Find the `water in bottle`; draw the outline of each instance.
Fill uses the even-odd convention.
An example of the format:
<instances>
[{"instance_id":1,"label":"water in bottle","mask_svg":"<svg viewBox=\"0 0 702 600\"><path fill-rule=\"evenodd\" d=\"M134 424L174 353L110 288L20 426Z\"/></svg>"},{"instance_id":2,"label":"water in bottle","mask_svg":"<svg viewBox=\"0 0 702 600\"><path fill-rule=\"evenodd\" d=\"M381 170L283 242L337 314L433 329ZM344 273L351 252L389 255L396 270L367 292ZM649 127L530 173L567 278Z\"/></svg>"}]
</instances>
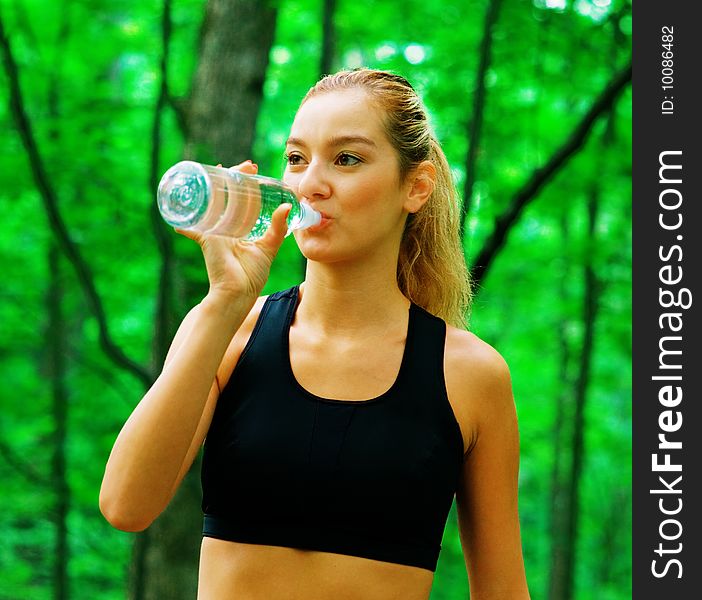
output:
<instances>
[{"instance_id":1,"label":"water in bottle","mask_svg":"<svg viewBox=\"0 0 702 600\"><path fill-rule=\"evenodd\" d=\"M281 203L290 203L292 208L288 216L288 234L294 229L302 229L318 224L322 216L306 204L300 203L292 190L281 181L267 177L246 174L230 169L202 164L190 161L182 161L168 169L159 183L157 197L158 207L165 221L175 227L251 240L256 240L263 236L270 225L273 212Z\"/></svg>"}]
</instances>

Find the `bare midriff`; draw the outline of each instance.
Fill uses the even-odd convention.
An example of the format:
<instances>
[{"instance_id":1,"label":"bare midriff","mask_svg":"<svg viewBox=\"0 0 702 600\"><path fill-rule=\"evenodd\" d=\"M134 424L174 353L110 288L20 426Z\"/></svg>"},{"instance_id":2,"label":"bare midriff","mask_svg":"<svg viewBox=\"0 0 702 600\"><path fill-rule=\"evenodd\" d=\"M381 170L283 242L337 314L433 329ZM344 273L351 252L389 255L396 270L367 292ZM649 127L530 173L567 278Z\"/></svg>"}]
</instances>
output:
<instances>
[{"instance_id":1,"label":"bare midriff","mask_svg":"<svg viewBox=\"0 0 702 600\"><path fill-rule=\"evenodd\" d=\"M333 553L274 546L234 542L204 537L201 547L198 600L428 600L434 573L422 568Z\"/></svg>"}]
</instances>

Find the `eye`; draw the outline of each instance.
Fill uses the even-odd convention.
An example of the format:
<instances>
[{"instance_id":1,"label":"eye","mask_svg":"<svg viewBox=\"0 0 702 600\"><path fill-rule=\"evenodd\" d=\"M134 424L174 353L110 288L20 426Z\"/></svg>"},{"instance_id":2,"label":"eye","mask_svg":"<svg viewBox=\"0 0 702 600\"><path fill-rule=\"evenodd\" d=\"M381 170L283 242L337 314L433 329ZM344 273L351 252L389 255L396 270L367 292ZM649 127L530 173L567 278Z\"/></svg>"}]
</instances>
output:
<instances>
[{"instance_id":1,"label":"eye","mask_svg":"<svg viewBox=\"0 0 702 600\"><path fill-rule=\"evenodd\" d=\"M336 160L337 164L344 167L349 166L354 166L361 163L361 159L355 156L348 153L340 153Z\"/></svg>"},{"instance_id":2,"label":"eye","mask_svg":"<svg viewBox=\"0 0 702 600\"><path fill-rule=\"evenodd\" d=\"M289 166L298 166L304 163L302 156L296 153L285 153L284 158Z\"/></svg>"}]
</instances>

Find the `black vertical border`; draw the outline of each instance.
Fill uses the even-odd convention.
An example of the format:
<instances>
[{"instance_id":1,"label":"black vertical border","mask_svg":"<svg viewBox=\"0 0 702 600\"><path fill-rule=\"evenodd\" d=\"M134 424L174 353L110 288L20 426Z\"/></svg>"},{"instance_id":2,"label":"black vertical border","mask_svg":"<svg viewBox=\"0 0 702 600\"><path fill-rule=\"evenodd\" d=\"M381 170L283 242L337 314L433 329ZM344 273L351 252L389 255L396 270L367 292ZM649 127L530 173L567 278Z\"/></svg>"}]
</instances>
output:
<instances>
[{"instance_id":1,"label":"black vertical border","mask_svg":"<svg viewBox=\"0 0 702 600\"><path fill-rule=\"evenodd\" d=\"M698 305L702 302L699 283L702 266L700 219L702 164L700 152L702 97L698 94L702 81L702 22L695 18L700 6L693 0L640 1L633 6L633 218L633 396L632 400L633 422L633 595L635 599L691 600L702 597L702 552L700 548L702 501L700 490L702 479L702 422L700 418L702 365L699 349L700 326ZM653 375L659 375L659 340L666 335L682 335L678 346L683 355L669 358L682 364L682 370L664 373L682 375L682 381L666 383L682 387L682 401L676 408L666 408L659 401L659 390L666 382L652 380ZM659 213L664 212L670 224L676 220L675 211L664 211L659 205L659 195L669 187L682 193L683 201L679 211L684 219L679 230L667 231L659 226ZM659 183L659 156L662 151L682 151L682 183L674 185ZM680 450L659 450L660 416L665 409L682 412L682 427L676 432L667 434L668 439L683 442ZM673 90L662 90L662 27L673 27ZM675 292L687 287L692 294L692 305L688 309L660 307L659 287ZM684 269L682 281L677 286L661 285L658 271L667 264ZM682 472L653 472L651 455L659 452L661 463L665 452L671 453L671 462L682 465ZM659 324L660 314L671 311L682 312L683 328L676 334ZM680 493L656 494L650 490L665 489L657 477L661 475ZM652 565L654 559L659 573L664 571L668 561L678 559L682 566L682 578L677 564L671 563L665 576L654 577ZM658 252L665 254L676 244L682 248L682 261L675 251L668 262L662 261ZM674 103L673 114L662 114L662 104L667 94ZM678 532L676 523L669 522L661 526L665 519L677 519L683 528L679 539L665 540L661 533L673 538ZM664 515L658 501L663 500L663 509L674 511L681 498L683 507L678 514ZM660 544L671 553L656 554ZM672 201L676 195L670 192L663 197ZM675 487L672 482L681 474L683 478ZM667 342L672 350L675 343Z\"/></svg>"}]
</instances>

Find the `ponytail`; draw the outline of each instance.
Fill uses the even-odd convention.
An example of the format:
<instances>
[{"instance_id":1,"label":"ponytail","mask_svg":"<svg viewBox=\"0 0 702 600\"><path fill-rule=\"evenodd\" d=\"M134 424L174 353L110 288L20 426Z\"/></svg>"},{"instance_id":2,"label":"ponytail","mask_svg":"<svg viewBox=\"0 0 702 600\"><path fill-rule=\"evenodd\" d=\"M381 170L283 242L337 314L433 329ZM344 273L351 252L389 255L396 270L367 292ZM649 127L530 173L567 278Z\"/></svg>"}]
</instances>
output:
<instances>
[{"instance_id":1,"label":"ponytail","mask_svg":"<svg viewBox=\"0 0 702 600\"><path fill-rule=\"evenodd\" d=\"M408 216L401 244L397 272L399 287L408 298L428 311L455 326L463 328L467 327L472 297L471 281L464 257L460 237L460 209L456 192L447 160L438 142L432 137L430 150L427 159L435 166L436 176L434 191L429 199L417 213Z\"/></svg>"}]
</instances>

